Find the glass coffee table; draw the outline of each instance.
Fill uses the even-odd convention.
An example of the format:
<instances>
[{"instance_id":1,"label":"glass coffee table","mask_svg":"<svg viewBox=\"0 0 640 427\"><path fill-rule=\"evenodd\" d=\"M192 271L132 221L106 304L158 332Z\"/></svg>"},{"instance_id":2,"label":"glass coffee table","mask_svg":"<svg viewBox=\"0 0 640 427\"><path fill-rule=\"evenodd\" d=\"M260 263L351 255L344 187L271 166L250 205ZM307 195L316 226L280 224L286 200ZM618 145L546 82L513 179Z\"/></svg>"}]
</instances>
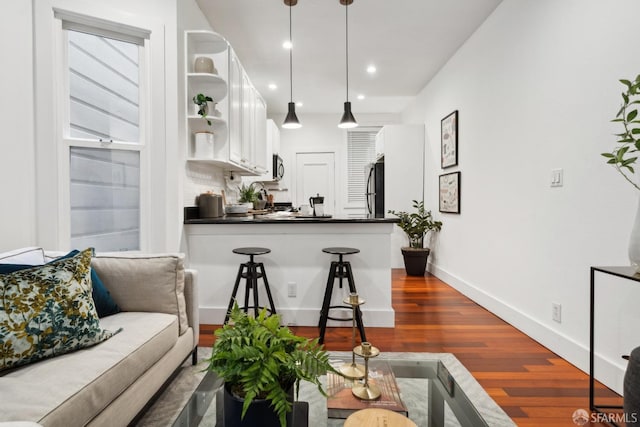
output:
<instances>
[{"instance_id":1,"label":"glass coffee table","mask_svg":"<svg viewBox=\"0 0 640 427\"><path fill-rule=\"evenodd\" d=\"M399 389L401 398L408 411L408 417L420 427L447 427L451 426L474 427L508 427L516 425L500 407L495 403L461 363L451 353L381 353L371 365L375 375L376 364L384 363L391 367ZM175 427L224 427L221 417L222 403L220 398L222 382L214 373L208 372L173 425ZM296 422L296 426L317 426L338 427L344 425L345 418L328 418L327 399L319 393L314 385L302 381L298 401L307 403L297 405L296 414L308 415L308 421ZM332 364L338 366L346 362L351 362L351 352L330 352ZM326 376L323 380L326 390Z\"/></svg>"}]
</instances>

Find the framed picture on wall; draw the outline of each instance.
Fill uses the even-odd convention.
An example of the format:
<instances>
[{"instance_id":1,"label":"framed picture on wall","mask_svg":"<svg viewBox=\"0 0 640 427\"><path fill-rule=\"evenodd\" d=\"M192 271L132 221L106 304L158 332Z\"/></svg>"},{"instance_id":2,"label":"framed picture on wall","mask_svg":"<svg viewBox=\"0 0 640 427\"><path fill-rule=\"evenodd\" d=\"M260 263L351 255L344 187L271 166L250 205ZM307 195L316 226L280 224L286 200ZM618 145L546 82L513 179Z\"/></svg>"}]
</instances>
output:
<instances>
[{"instance_id":1,"label":"framed picture on wall","mask_svg":"<svg viewBox=\"0 0 640 427\"><path fill-rule=\"evenodd\" d=\"M458 111L456 110L441 120L441 165L442 169L458 165Z\"/></svg>"},{"instance_id":2,"label":"framed picture on wall","mask_svg":"<svg viewBox=\"0 0 640 427\"><path fill-rule=\"evenodd\" d=\"M445 213L453 213L460 214L460 186L461 172L454 172L452 173L444 174L439 176L439 211Z\"/></svg>"}]
</instances>

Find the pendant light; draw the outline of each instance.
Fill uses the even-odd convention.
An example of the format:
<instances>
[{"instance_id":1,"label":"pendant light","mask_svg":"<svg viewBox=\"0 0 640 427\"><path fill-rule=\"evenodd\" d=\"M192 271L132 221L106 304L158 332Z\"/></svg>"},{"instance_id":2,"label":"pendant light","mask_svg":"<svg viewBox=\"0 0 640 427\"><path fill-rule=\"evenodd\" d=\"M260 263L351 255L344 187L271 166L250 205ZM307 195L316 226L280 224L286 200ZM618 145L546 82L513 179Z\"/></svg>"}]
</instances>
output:
<instances>
[{"instance_id":1,"label":"pendant light","mask_svg":"<svg viewBox=\"0 0 640 427\"><path fill-rule=\"evenodd\" d=\"M358 125L351 111L351 103L349 102L348 69L348 23L348 5L354 1L352 0L339 0L341 4L345 6L345 38L346 66L346 102L344 102L344 112L341 119L340 123L338 125L339 128L353 128L358 126Z\"/></svg>"},{"instance_id":2,"label":"pendant light","mask_svg":"<svg viewBox=\"0 0 640 427\"><path fill-rule=\"evenodd\" d=\"M302 126L299 121L296 114L295 109L295 105L292 94L293 93L292 70L292 54L293 46L289 49L290 57L290 101L288 104L288 112L286 117L283 123L282 127L286 129L296 129ZM289 42L293 45L292 38L292 12L291 7L297 4L297 0L284 0L284 3L289 6Z\"/></svg>"}]
</instances>

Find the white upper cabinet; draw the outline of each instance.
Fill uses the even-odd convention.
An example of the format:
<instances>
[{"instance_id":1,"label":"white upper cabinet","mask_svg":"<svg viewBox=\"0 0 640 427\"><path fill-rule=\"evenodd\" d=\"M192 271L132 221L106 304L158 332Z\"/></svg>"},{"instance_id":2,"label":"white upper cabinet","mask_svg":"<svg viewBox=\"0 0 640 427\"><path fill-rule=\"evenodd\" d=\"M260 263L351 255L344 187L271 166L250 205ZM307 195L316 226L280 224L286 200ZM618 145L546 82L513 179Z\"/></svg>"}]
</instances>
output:
<instances>
[{"instance_id":1,"label":"white upper cabinet","mask_svg":"<svg viewBox=\"0 0 640 427\"><path fill-rule=\"evenodd\" d=\"M229 125L229 146L230 152L229 156L231 161L240 164L242 156L242 125L242 113L243 107L242 103L243 95L243 71L240 63L232 49L229 49L229 78L230 92L228 109Z\"/></svg>"},{"instance_id":2,"label":"white upper cabinet","mask_svg":"<svg viewBox=\"0 0 640 427\"><path fill-rule=\"evenodd\" d=\"M256 92L254 107L254 119L255 123L254 128L254 166L258 174L265 174L270 169L269 162L272 152L269 148L267 142L267 121L266 106L265 102L260 95Z\"/></svg>"},{"instance_id":3,"label":"white upper cabinet","mask_svg":"<svg viewBox=\"0 0 640 427\"><path fill-rule=\"evenodd\" d=\"M189 148L188 161L207 163L243 175L260 175L265 172L264 147L266 128L266 107L260 95L253 86L233 50L223 37L212 31L185 31L185 75L187 115L186 119ZM205 119L198 114L199 107L193 102L193 97L200 93L213 99ZM203 150L200 142L196 151L195 134L201 132L213 133L213 147ZM213 70L209 67L213 61Z\"/></svg>"}]
</instances>

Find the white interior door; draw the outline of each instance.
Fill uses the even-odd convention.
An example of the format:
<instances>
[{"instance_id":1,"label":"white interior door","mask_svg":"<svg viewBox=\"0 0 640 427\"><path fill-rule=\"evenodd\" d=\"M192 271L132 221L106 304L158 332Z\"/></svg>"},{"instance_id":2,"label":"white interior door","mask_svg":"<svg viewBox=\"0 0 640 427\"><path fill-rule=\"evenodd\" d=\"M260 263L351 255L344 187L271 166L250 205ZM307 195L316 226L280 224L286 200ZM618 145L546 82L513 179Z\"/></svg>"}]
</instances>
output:
<instances>
[{"instance_id":1,"label":"white interior door","mask_svg":"<svg viewBox=\"0 0 640 427\"><path fill-rule=\"evenodd\" d=\"M335 211L335 157L333 152L324 152L322 153L296 153L296 205L309 204L309 198L318 194L324 197L324 213L331 216Z\"/></svg>"}]
</instances>

